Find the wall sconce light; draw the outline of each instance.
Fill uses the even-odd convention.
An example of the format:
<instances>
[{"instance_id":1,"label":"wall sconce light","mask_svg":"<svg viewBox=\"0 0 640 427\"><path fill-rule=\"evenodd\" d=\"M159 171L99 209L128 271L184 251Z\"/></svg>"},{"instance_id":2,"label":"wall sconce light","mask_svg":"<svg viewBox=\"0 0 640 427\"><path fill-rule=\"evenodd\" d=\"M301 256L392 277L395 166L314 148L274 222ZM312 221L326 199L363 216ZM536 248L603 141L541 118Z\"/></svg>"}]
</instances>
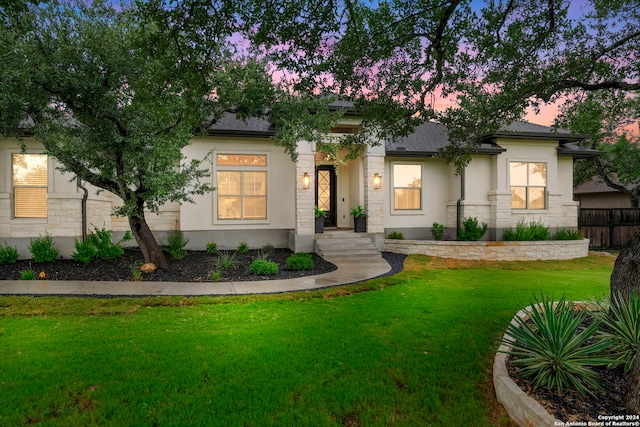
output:
<instances>
[{"instance_id":1,"label":"wall sconce light","mask_svg":"<svg viewBox=\"0 0 640 427\"><path fill-rule=\"evenodd\" d=\"M375 189L379 189L381 188L382 180L381 176L377 173L375 173L373 179L373 188Z\"/></svg>"},{"instance_id":2,"label":"wall sconce light","mask_svg":"<svg viewBox=\"0 0 640 427\"><path fill-rule=\"evenodd\" d=\"M310 177L308 173L306 172L304 172L302 180L303 188L305 189L309 189L310 185Z\"/></svg>"}]
</instances>

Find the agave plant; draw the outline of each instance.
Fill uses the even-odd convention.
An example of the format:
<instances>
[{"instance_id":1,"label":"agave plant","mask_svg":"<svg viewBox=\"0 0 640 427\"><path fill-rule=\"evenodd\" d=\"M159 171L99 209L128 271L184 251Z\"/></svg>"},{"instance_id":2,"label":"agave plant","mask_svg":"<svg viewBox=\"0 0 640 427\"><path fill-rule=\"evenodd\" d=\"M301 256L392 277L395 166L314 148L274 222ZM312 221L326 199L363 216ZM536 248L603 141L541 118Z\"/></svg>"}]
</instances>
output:
<instances>
[{"instance_id":1,"label":"agave plant","mask_svg":"<svg viewBox=\"0 0 640 427\"><path fill-rule=\"evenodd\" d=\"M511 347L506 353L515 356L512 362L522 377L532 377L532 382L535 388L542 387L556 388L561 394L566 387L573 387L583 395L593 394L592 389L602 389L597 373L590 367L607 365L612 361L602 356L602 351L611 344L601 340L590 340L599 328L596 320L581 331L580 327L585 317L585 311L576 312L573 308L574 304L566 302L564 295L556 304L542 293L540 302L534 295L535 303L529 313L530 322L519 318L508 327L503 343Z\"/></svg>"},{"instance_id":2,"label":"agave plant","mask_svg":"<svg viewBox=\"0 0 640 427\"><path fill-rule=\"evenodd\" d=\"M629 372L632 367L640 340L640 296L635 292L627 299L623 298L620 294L605 298L603 301L594 301L599 310L595 311L593 314L601 323L601 327L597 335L601 340L610 344L610 346L607 350L607 354L616 361L612 366L623 364L625 372Z\"/></svg>"}]
</instances>

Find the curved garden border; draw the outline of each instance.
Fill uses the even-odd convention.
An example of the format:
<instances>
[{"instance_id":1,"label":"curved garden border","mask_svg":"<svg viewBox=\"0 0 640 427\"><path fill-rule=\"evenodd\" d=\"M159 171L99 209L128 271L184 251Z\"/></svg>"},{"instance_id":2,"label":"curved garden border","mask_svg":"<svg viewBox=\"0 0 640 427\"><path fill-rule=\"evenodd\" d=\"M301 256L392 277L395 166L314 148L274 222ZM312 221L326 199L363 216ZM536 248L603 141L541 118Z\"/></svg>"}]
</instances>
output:
<instances>
[{"instance_id":1,"label":"curved garden border","mask_svg":"<svg viewBox=\"0 0 640 427\"><path fill-rule=\"evenodd\" d=\"M385 251L406 254L420 254L444 258L450 258L472 260L513 261L536 260L555 260L581 258L588 256L589 248L589 239L573 240L527 241L447 241L425 240L403 240L385 239Z\"/></svg>"},{"instance_id":2,"label":"curved garden border","mask_svg":"<svg viewBox=\"0 0 640 427\"><path fill-rule=\"evenodd\" d=\"M508 373L506 364L508 355L504 353L512 349L511 347L504 344L500 345L494 359L493 372L493 380L497 401L502 404L512 420L522 427L547 426L562 425L559 420L547 412L545 408L534 399L525 393L510 377ZM516 316L526 321L528 317L528 312L534 309L533 305L519 311L514 317L511 324L517 326ZM512 339L506 332L503 339Z\"/></svg>"}]
</instances>

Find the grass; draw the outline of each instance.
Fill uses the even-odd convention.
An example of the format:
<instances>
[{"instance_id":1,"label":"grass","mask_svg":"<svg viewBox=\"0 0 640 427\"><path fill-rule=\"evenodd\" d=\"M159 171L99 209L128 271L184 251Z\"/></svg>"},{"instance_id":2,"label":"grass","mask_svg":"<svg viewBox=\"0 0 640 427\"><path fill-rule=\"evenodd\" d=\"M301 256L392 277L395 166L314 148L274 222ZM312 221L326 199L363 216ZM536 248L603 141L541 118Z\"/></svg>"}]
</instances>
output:
<instances>
[{"instance_id":1,"label":"grass","mask_svg":"<svg viewBox=\"0 0 640 427\"><path fill-rule=\"evenodd\" d=\"M511 425L493 398L490 369L498 342L512 316L531 300L533 293L566 294L568 299L585 299L607 293L613 258L599 255L576 261L499 263L456 262L412 255L406 260L404 273L355 285L312 292L260 296L187 298L173 297L111 299L0 297L0 384L2 388L0 425L36 424L53 425L205 425L388 426Z\"/></svg>"}]
</instances>

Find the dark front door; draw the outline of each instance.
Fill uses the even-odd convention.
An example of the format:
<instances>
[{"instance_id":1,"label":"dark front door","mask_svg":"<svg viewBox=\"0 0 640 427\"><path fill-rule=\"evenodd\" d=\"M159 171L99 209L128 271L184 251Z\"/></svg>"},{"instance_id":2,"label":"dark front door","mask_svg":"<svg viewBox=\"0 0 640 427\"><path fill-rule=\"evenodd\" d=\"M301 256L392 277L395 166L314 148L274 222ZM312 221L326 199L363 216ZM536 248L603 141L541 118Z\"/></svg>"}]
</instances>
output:
<instances>
[{"instance_id":1,"label":"dark front door","mask_svg":"<svg viewBox=\"0 0 640 427\"><path fill-rule=\"evenodd\" d=\"M316 168L316 204L319 209L326 211L326 215L324 223L324 227L336 227L337 224L336 219L336 175L334 165L321 165Z\"/></svg>"}]
</instances>

